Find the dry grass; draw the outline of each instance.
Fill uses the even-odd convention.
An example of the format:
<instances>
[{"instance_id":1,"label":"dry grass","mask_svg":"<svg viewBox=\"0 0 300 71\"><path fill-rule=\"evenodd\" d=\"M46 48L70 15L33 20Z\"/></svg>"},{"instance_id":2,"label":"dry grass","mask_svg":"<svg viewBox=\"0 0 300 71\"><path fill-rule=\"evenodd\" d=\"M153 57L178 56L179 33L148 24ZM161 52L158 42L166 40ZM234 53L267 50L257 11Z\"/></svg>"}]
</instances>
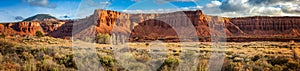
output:
<instances>
[{"instance_id":1,"label":"dry grass","mask_svg":"<svg viewBox=\"0 0 300 71\"><path fill-rule=\"evenodd\" d=\"M273 71L279 70L280 71L291 70L298 71L300 62L299 57L300 50L298 47L299 43L295 42L292 43L288 42L256 42L238 43L230 42L226 43L226 49L222 50L212 50L212 43L206 42L197 42L180 44L178 43L164 43L160 45L151 43L125 43L129 46L112 46L108 44L97 44L87 43L82 46L93 45L97 51L97 56L93 57L85 57L84 53L89 51L73 53L72 47L72 43L70 40L66 40L48 37L34 38L24 38L8 37L8 38L0 40L0 70L23 70L27 71L36 70L49 70L53 71L70 70L77 70L81 67L85 66L85 64L79 64L74 61L74 55L82 56L83 60L90 61L95 61L100 62L103 69L108 71L127 70L136 70L140 71L149 70L152 68L162 71L170 71L179 69L179 64L186 62L186 64L196 64L188 62L199 62L193 67L185 67L186 69L190 68L194 68L198 71L208 71L208 63L212 53L213 52L223 53L226 57L223 65L222 70L227 71L242 71L246 70L250 71L275 70ZM117 59L114 52L116 50L121 50L121 47L125 47L129 50L119 55L127 61L134 61L132 62L123 62ZM166 54L156 54L158 58L152 58L151 53L160 53L163 52ZM162 47L162 49L150 49L155 47ZM156 65L150 63L160 63L163 65ZM194 57L199 59L188 60ZM80 43L86 43L82 42L78 41ZM76 44L77 41L73 43ZM98 55L98 59L96 58Z\"/></svg>"}]
</instances>

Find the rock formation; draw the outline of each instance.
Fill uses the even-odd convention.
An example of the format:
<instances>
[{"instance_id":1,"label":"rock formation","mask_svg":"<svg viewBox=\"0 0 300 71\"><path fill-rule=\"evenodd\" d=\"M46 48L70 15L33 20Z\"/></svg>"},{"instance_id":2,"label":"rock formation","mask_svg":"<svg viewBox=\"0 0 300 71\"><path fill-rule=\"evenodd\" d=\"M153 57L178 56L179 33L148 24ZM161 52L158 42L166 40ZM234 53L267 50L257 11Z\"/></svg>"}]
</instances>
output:
<instances>
[{"instance_id":1,"label":"rock formation","mask_svg":"<svg viewBox=\"0 0 300 71\"><path fill-rule=\"evenodd\" d=\"M15 23L11 23L1 24L1 33L11 35L30 35L28 36L32 35L35 35L36 31L42 31L42 26L41 28L40 22L17 22Z\"/></svg>"},{"instance_id":2,"label":"rock formation","mask_svg":"<svg viewBox=\"0 0 300 71\"><path fill-rule=\"evenodd\" d=\"M236 25L243 31L249 35L252 36L300 36L298 31L300 30L300 17L262 17L258 16L256 17L252 17L236 18L232 18L230 21Z\"/></svg>"},{"instance_id":3,"label":"rock formation","mask_svg":"<svg viewBox=\"0 0 300 71\"><path fill-rule=\"evenodd\" d=\"M111 35L113 39L118 39L118 41L123 41L127 40L132 41L144 41L161 40L165 41L176 42L180 41L179 38L190 38L196 36L199 41L210 41L212 36L227 37L233 39L229 39L230 42L241 39L235 37L244 37L248 38L255 37L276 37L280 36L287 37L296 37L300 36L299 32L300 28L300 17L265 17L261 16L253 17L231 18L227 18L214 16L210 16L203 14L201 10L191 11L182 11L176 12L168 13L140 14L131 14L120 12L113 11L109 10L95 10L94 14L86 18L73 21L57 21L51 22L43 21L21 22L0 24L0 32L9 35L35 35L35 31L43 31L47 35L59 38L76 37L87 36L94 35L98 33L107 33ZM193 40L186 40L189 41L195 41ZM123 38L128 37L130 38Z\"/></svg>"}]
</instances>

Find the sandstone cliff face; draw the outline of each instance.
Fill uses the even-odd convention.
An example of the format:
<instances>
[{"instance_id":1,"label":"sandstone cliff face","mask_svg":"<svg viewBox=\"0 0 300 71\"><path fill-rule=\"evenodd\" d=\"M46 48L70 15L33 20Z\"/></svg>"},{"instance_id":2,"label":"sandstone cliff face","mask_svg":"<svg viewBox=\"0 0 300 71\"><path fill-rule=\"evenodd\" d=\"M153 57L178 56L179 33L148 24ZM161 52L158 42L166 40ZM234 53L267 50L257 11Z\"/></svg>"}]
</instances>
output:
<instances>
[{"instance_id":1,"label":"sandstone cliff face","mask_svg":"<svg viewBox=\"0 0 300 71\"><path fill-rule=\"evenodd\" d=\"M46 34L46 35L58 38L68 38L72 37L72 30L73 26L72 28L74 22L72 21L60 21L62 22L58 22L55 24L48 24L44 23L42 24L43 26L44 31Z\"/></svg>"},{"instance_id":2,"label":"sandstone cliff face","mask_svg":"<svg viewBox=\"0 0 300 71\"><path fill-rule=\"evenodd\" d=\"M48 33L52 33L53 31L60 30L57 28L59 28L65 23L63 22L55 22L57 23L52 22L48 23L50 22L43 22L35 21L27 22L29 21L24 21L24 22L8 23L0 24L0 33L13 36L15 35L28 36L35 36L35 33L38 31L40 31L47 35Z\"/></svg>"},{"instance_id":3,"label":"sandstone cliff face","mask_svg":"<svg viewBox=\"0 0 300 71\"><path fill-rule=\"evenodd\" d=\"M0 24L0 32L4 32L5 30L5 26L2 24Z\"/></svg>"},{"instance_id":4,"label":"sandstone cliff face","mask_svg":"<svg viewBox=\"0 0 300 71\"><path fill-rule=\"evenodd\" d=\"M168 39L174 39L174 41L178 41L178 37L179 35L183 35L183 37L191 37L188 35L195 35L199 38L204 37L210 37L212 33L210 32L213 31L213 34L218 34L215 36L224 36L228 35L230 36L245 35L245 34L239 27L232 23L230 21L228 18L216 17L208 16L204 14L203 14L201 10L193 11L186 11L169 13L157 14L129 14L120 12L104 10L96 10L94 16L98 14L96 25L97 25L96 29L97 33L107 33L111 34L114 33L118 33L123 34L127 36L130 36L129 40L135 41L135 39L144 40L142 39L152 40L163 39L161 40ZM205 41L210 39L204 39L200 41ZM214 27L209 27L211 26L216 26Z\"/></svg>"},{"instance_id":5,"label":"sandstone cliff face","mask_svg":"<svg viewBox=\"0 0 300 71\"><path fill-rule=\"evenodd\" d=\"M168 13L158 14L129 14L120 12L105 10L96 10L94 16L96 16L96 22L93 23L96 25L96 33L108 33L112 35L115 33L122 34L131 38L125 38L131 41L137 41L156 40L160 39L164 40L166 39L170 39L174 41L178 41L178 35L183 34L194 35L192 30L185 28L192 24L193 27L188 28L195 28L196 34L200 39L199 41L210 41L210 39L204 37L219 36L234 37L238 36L238 37L242 36L246 37L269 36L271 37L276 36L284 36L288 37L293 36L299 36L299 20L300 18L296 17L256 17L234 18L227 18L211 16L204 15L200 10L194 11L188 11ZM181 30L176 30L177 27ZM114 36L117 37L123 37L121 36Z\"/></svg>"},{"instance_id":6,"label":"sandstone cliff face","mask_svg":"<svg viewBox=\"0 0 300 71\"><path fill-rule=\"evenodd\" d=\"M145 39L153 39L165 38L169 37L178 38L177 36L182 34L187 35L205 36L209 36L209 30L205 16L200 10L196 11L187 11L170 13L158 14L130 14L113 11L103 10L96 10L94 15L93 16L97 15L96 29L96 33L122 34L125 36L131 37L129 39L133 40L134 38ZM190 30L190 29L194 29L195 30ZM201 29L202 30L197 30L197 29ZM115 37L119 37L121 36L117 36Z\"/></svg>"},{"instance_id":7,"label":"sandstone cliff face","mask_svg":"<svg viewBox=\"0 0 300 71\"><path fill-rule=\"evenodd\" d=\"M42 31L42 29L40 23L41 22L18 22L16 23L9 23L1 24L1 33L7 34L10 35L30 35L28 36L32 35L35 35L36 31Z\"/></svg>"},{"instance_id":8,"label":"sandstone cliff face","mask_svg":"<svg viewBox=\"0 0 300 71\"><path fill-rule=\"evenodd\" d=\"M176 42L180 40L178 38L186 37L185 38L191 37L191 35L196 35L200 41L210 41L212 36L241 37L239 36L250 37L265 36L269 37L278 36L295 37L300 36L299 32L300 26L300 17L255 17L233 18L227 18L214 16L210 16L203 14L201 10L193 11L186 11L169 13L155 14L131 14L113 11L107 10L95 10L94 14L86 18L73 21L69 21L45 22L23 22L0 24L0 33L11 35L35 35L35 31L43 31L46 35L61 38L77 37L78 38L89 36L93 36L98 33L107 33L111 35L113 39L122 39L121 41L129 40L130 41L142 41L163 40L165 41ZM123 38L127 36L128 38Z\"/></svg>"},{"instance_id":9,"label":"sandstone cliff face","mask_svg":"<svg viewBox=\"0 0 300 71\"><path fill-rule=\"evenodd\" d=\"M236 25L243 31L249 35L247 36L299 36L299 32L298 32L300 28L300 17L246 17L244 18L234 18L230 20L230 21Z\"/></svg>"},{"instance_id":10,"label":"sandstone cliff face","mask_svg":"<svg viewBox=\"0 0 300 71\"><path fill-rule=\"evenodd\" d=\"M131 29L132 31L136 25L151 24L153 25L146 25L149 26L161 26L163 27L168 25L174 27L172 28L184 27L188 25L189 24L191 24L191 26L208 26L206 23L206 19L200 10L196 11L189 11L179 12L160 14L130 14L112 11L103 10L99 10L95 12L99 15L99 17L97 21L97 26L99 29L100 30L96 30L100 33L112 33L110 32L114 29L113 28L118 28L113 30L116 30L116 32L129 33Z\"/></svg>"}]
</instances>

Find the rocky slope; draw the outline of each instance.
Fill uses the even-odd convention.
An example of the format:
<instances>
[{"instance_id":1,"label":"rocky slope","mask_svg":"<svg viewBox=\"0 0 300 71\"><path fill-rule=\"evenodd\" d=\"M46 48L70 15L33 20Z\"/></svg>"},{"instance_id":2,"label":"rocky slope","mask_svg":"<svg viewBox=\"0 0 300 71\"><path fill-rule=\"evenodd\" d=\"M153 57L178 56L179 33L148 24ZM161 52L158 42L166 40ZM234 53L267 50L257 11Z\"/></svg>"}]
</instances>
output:
<instances>
[{"instance_id":1,"label":"rocky slope","mask_svg":"<svg viewBox=\"0 0 300 71\"><path fill-rule=\"evenodd\" d=\"M264 37L269 37L267 40L271 37L275 38L282 37L296 37L300 36L299 32L300 22L300 17L254 17L232 18L226 18L222 17L210 16L203 14L201 10L193 11L185 11L168 13L154 14L131 14L113 11L107 10L95 10L95 13L87 18L74 21L59 21L51 22L41 21L23 22L0 24L0 32L9 35L35 35L35 31L43 31L47 35L55 37L62 38L75 37L81 38L82 37L94 35L97 33L107 33L112 35L113 39L119 39L133 41L143 41L162 40L172 42L176 42L181 41L177 38L185 38L198 37L199 41L211 41L210 37L215 36L224 36L228 37L228 41L236 41L240 40L245 41L245 39L260 40L265 40ZM186 40L189 41L195 41L193 40ZM128 38L123 38L127 36ZM256 37L254 39L252 37Z\"/></svg>"}]
</instances>

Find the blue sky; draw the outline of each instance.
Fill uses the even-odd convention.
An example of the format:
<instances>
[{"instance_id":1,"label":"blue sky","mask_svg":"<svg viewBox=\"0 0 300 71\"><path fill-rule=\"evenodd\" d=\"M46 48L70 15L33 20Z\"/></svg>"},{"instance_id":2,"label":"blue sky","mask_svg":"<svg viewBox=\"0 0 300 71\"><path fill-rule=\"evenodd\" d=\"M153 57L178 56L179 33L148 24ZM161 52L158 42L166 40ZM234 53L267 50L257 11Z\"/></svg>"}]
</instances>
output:
<instances>
[{"instance_id":1,"label":"blue sky","mask_svg":"<svg viewBox=\"0 0 300 71\"><path fill-rule=\"evenodd\" d=\"M299 0L286 0L288 1L282 0L0 0L0 22L12 22L21 21L20 17L25 18L38 14L49 14L56 17L60 19L70 19L83 18L92 14L95 9L104 9L113 10L130 13L161 13L177 11L186 10L202 10L205 14L218 16L231 17L255 16L299 16L300 12L300 4Z\"/></svg>"}]
</instances>

